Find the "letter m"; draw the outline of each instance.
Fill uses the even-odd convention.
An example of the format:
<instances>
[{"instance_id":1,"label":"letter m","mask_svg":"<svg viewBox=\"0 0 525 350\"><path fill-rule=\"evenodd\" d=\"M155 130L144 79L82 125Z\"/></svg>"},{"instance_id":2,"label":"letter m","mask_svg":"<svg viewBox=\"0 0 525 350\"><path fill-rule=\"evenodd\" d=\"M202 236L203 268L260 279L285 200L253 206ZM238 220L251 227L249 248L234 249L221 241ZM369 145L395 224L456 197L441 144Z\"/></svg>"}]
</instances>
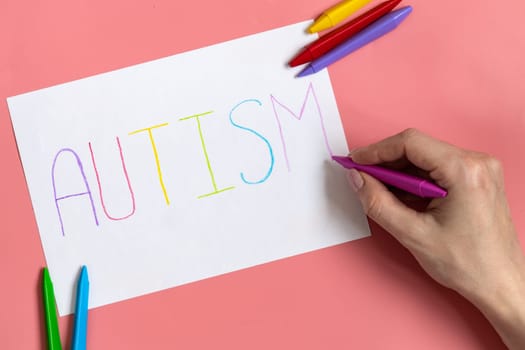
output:
<instances>
[{"instance_id":1,"label":"letter m","mask_svg":"<svg viewBox=\"0 0 525 350\"><path fill-rule=\"evenodd\" d=\"M287 148L286 140L277 106L282 107L279 109L286 112L298 121L301 121L305 112L308 100L312 98L319 118L320 126L326 149L329 155L332 156L333 154L329 144L323 116L320 106L319 101L317 97L312 83L310 83L306 92L306 94L301 107L299 113L296 113L290 108L278 100L271 94L270 97L281 140L285 159L288 171L290 171L290 165Z\"/></svg>"}]
</instances>

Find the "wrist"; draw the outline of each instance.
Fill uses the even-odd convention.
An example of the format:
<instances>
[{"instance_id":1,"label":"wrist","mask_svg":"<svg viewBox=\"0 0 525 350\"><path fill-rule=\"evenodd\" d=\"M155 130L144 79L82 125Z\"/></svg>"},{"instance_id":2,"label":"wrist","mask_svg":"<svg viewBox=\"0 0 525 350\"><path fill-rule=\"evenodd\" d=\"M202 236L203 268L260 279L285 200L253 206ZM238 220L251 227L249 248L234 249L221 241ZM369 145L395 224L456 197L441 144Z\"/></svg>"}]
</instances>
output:
<instances>
[{"instance_id":1,"label":"wrist","mask_svg":"<svg viewBox=\"0 0 525 350\"><path fill-rule=\"evenodd\" d=\"M505 271L500 274L498 280L499 282L473 292L467 297L485 316L490 322L499 334L509 349L521 349L525 348L525 339L523 335L525 330L525 265L521 264L514 269Z\"/></svg>"}]
</instances>

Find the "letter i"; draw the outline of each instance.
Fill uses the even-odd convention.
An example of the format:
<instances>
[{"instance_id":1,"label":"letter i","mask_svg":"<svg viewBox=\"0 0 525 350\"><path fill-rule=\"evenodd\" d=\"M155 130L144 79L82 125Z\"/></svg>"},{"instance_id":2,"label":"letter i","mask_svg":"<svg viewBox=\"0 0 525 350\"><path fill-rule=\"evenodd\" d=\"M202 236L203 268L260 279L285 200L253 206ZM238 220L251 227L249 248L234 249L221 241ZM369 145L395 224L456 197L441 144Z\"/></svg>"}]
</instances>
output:
<instances>
[{"instance_id":1,"label":"letter i","mask_svg":"<svg viewBox=\"0 0 525 350\"><path fill-rule=\"evenodd\" d=\"M200 117L213 113L213 111L209 111L201 114L194 115L187 117L179 119L179 121L183 121L191 119L195 119L197 123L197 127L200 139L203 152L206 162L211 182L213 187L213 191L209 193L202 195L198 196L199 199L217 194L226 191L231 190L235 188L233 186L221 189L218 188L212 168L204 139L201 126Z\"/></svg>"}]
</instances>

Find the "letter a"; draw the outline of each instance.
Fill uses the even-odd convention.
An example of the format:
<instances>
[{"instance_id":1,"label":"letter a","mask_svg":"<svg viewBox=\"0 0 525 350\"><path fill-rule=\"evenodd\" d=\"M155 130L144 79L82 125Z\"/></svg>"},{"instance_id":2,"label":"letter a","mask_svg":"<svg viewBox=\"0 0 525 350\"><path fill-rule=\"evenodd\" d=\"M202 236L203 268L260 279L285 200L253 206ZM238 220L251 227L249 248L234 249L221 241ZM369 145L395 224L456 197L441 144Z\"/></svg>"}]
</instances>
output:
<instances>
[{"instance_id":1,"label":"letter a","mask_svg":"<svg viewBox=\"0 0 525 350\"><path fill-rule=\"evenodd\" d=\"M61 213L59 205L59 202L63 200L75 197L83 196L87 195L89 198L95 221L97 227L99 224L96 212L92 195L83 167L82 163L79 157L75 151L68 148L64 148L59 151L56 155L53 162L51 175L54 194L54 198L57 211L60 223L62 235L64 236L65 232ZM74 193L57 197L57 193L55 177L55 169L58 158L61 154L66 152L71 153L75 158L83 181L85 185L86 191L82 192Z\"/></svg>"}]
</instances>

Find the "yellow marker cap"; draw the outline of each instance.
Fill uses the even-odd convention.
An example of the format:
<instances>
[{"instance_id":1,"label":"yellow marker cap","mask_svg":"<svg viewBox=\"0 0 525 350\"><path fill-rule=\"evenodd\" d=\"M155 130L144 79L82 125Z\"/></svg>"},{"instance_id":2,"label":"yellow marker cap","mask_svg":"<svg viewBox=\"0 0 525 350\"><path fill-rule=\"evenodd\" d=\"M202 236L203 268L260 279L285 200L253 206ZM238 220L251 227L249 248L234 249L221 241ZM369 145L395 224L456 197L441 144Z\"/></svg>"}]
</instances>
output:
<instances>
[{"instance_id":1,"label":"yellow marker cap","mask_svg":"<svg viewBox=\"0 0 525 350\"><path fill-rule=\"evenodd\" d=\"M331 27L334 26L333 22L329 16L323 13L318 17L312 25L308 28L308 32L313 34L319 32L323 30Z\"/></svg>"},{"instance_id":2,"label":"yellow marker cap","mask_svg":"<svg viewBox=\"0 0 525 350\"><path fill-rule=\"evenodd\" d=\"M327 29L336 25L363 7L372 0L344 0L323 12L316 20L307 30L311 33L315 33Z\"/></svg>"}]
</instances>

